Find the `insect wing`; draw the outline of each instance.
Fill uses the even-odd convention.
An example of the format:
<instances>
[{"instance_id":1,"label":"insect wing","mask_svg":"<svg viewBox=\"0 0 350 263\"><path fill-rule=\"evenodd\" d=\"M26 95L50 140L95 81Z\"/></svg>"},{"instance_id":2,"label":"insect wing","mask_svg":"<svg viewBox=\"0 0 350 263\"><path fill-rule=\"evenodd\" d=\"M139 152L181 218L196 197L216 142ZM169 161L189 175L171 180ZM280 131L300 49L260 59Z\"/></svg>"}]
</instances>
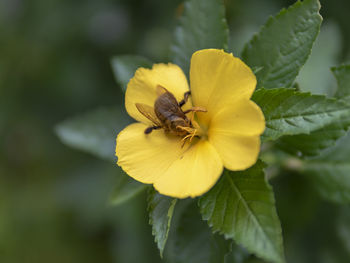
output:
<instances>
[{"instance_id":1,"label":"insect wing","mask_svg":"<svg viewBox=\"0 0 350 263\"><path fill-rule=\"evenodd\" d=\"M156 92L158 96L160 96L165 93L170 93L167 89L160 85L159 84L156 88Z\"/></svg>"},{"instance_id":2,"label":"insect wing","mask_svg":"<svg viewBox=\"0 0 350 263\"><path fill-rule=\"evenodd\" d=\"M161 85L158 85L156 89L157 95L158 93L158 98L155 104L159 107L177 112L178 111L181 109L178 107L178 103L174 95ZM156 105L155 107L157 109ZM175 110L174 108L175 106Z\"/></svg>"},{"instance_id":3,"label":"insect wing","mask_svg":"<svg viewBox=\"0 0 350 263\"><path fill-rule=\"evenodd\" d=\"M153 122L156 126L161 126L161 125L156 115L155 114L153 107L150 106L145 104L139 103L137 103L135 104L139 112L143 115L148 119Z\"/></svg>"}]
</instances>

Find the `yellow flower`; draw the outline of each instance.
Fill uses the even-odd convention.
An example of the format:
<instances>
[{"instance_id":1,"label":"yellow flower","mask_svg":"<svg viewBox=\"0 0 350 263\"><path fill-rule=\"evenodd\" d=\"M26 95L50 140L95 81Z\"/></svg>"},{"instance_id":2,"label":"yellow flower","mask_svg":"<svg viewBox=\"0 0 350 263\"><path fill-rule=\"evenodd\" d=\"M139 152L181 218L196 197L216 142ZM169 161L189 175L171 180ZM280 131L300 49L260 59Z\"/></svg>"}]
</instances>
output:
<instances>
[{"instance_id":1,"label":"yellow flower","mask_svg":"<svg viewBox=\"0 0 350 263\"><path fill-rule=\"evenodd\" d=\"M213 49L206 49L195 52L191 58L190 77L191 95L187 103L183 106L183 110L189 109L193 106L205 108L208 112L197 112L193 124L198 123L196 135L191 141L186 139L184 144L183 136L177 136L166 133L164 129L156 129L145 135L145 128L155 125L139 111L135 104L145 104L153 107L157 97L157 86L163 86L174 95L178 102L182 100L189 89L186 77L180 68L173 64L155 64L152 69L139 68L128 85L125 97L126 109L129 115L139 122L128 126L117 136L116 153L118 160L118 164L128 175L145 184L152 184L162 194L179 198L194 197L204 194L216 183L223 171L223 167L234 171L247 169L254 164L257 160L260 149L260 136L265 128L265 121L261 109L250 99L255 89L256 79L250 68L239 59L221 50ZM188 119L195 113L189 112Z\"/></svg>"}]
</instances>

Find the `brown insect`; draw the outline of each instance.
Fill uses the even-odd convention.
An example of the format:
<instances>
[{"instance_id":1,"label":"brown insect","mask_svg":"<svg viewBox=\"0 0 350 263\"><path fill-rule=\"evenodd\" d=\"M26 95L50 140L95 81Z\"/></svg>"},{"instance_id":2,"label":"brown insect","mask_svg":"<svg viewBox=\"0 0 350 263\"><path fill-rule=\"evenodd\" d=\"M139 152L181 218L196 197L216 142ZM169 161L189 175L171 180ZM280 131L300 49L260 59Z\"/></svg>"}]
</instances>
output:
<instances>
[{"instance_id":1,"label":"brown insect","mask_svg":"<svg viewBox=\"0 0 350 263\"><path fill-rule=\"evenodd\" d=\"M206 112L206 109L199 107L193 107L185 111L182 110L182 106L186 103L190 95L190 90L184 94L184 99L179 102L176 99L174 95L165 88L159 85L158 85L156 89L158 95L159 95L154 104L154 107L145 104L139 103L135 104L140 113L153 122L154 125L149 127L145 129L144 133L147 134L151 133L154 130L163 128L165 132L171 134L183 137L184 140L188 138L192 139L196 134L197 129L193 125L193 114L190 120L186 115L187 113L192 112Z\"/></svg>"}]
</instances>

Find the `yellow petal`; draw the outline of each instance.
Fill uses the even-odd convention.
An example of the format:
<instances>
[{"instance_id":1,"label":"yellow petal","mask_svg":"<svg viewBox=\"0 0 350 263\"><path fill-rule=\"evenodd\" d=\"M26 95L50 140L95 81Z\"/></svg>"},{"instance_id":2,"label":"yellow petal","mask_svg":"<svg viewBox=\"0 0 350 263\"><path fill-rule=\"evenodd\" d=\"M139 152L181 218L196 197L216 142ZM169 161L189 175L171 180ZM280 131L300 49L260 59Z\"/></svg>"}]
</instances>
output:
<instances>
[{"instance_id":1,"label":"yellow petal","mask_svg":"<svg viewBox=\"0 0 350 263\"><path fill-rule=\"evenodd\" d=\"M223 170L223 165L220 157L212 145L208 141L200 140L191 147L179 158L174 162L162 176L158 178L154 184L154 187L162 194L179 198L194 197L202 195L210 189L216 182L219 178Z\"/></svg>"},{"instance_id":2,"label":"yellow petal","mask_svg":"<svg viewBox=\"0 0 350 263\"><path fill-rule=\"evenodd\" d=\"M261 135L265 128L265 121L264 116L260 108L253 101L247 100L241 100L236 103L225 107L224 107L212 117L210 124L209 130L209 134L217 133L231 135Z\"/></svg>"},{"instance_id":3,"label":"yellow petal","mask_svg":"<svg viewBox=\"0 0 350 263\"><path fill-rule=\"evenodd\" d=\"M119 134L117 138L116 151L116 155L118 158L118 165L130 176L143 183L154 183L156 179L163 175L176 159L178 159L186 149L182 147L181 137L169 136L165 135L164 130L155 130L148 134L144 134L144 131L147 127L147 125L140 123L135 123L128 126L122 131Z\"/></svg>"},{"instance_id":4,"label":"yellow petal","mask_svg":"<svg viewBox=\"0 0 350 263\"><path fill-rule=\"evenodd\" d=\"M130 116L139 121L144 123L151 124L152 122L142 115L135 106L136 103L142 103L153 107L157 97L156 88L159 84L172 93L178 101L182 100L185 92L189 90L187 79L180 67L173 64L155 64L152 69L140 68L136 71L134 77L129 81L126 92L125 101L126 110Z\"/></svg>"},{"instance_id":5,"label":"yellow petal","mask_svg":"<svg viewBox=\"0 0 350 263\"><path fill-rule=\"evenodd\" d=\"M249 136L229 134L225 132L209 132L209 140L215 148L219 154L223 161L224 166L228 169L235 171L244 170L252 166L257 160L260 149L260 136Z\"/></svg>"},{"instance_id":6,"label":"yellow petal","mask_svg":"<svg viewBox=\"0 0 350 263\"><path fill-rule=\"evenodd\" d=\"M198 116L201 122L208 125L213 114L214 113L219 111L221 107L242 99L249 99L254 91L256 84L256 79L250 68L238 58L235 57L231 54L227 53L222 50L212 49L206 49L195 52L191 59L190 76L190 80L192 95L192 101L194 106L200 106L204 107L209 111L206 113L200 113Z\"/></svg>"}]
</instances>

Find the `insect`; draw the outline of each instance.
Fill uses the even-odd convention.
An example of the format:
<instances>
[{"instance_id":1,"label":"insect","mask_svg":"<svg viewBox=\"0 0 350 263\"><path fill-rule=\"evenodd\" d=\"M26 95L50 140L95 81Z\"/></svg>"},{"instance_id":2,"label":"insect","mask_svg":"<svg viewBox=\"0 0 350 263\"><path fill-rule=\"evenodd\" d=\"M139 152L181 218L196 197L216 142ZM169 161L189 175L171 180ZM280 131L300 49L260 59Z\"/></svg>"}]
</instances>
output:
<instances>
[{"instance_id":1,"label":"insect","mask_svg":"<svg viewBox=\"0 0 350 263\"><path fill-rule=\"evenodd\" d=\"M190 119L185 115L190 112L206 112L206 109L199 107L193 107L190 109L183 111L182 107L187 101L190 95L190 90L184 94L184 99L179 102L176 99L174 95L165 88L159 85L158 85L156 89L158 96L154 104L154 107L145 104L139 103L135 104L140 113L153 122L153 125L145 129L144 133L148 134L155 130L163 128L166 133L183 137L183 140L190 139L190 142L196 134L197 130L193 125L194 121L193 119L194 115Z\"/></svg>"}]
</instances>

